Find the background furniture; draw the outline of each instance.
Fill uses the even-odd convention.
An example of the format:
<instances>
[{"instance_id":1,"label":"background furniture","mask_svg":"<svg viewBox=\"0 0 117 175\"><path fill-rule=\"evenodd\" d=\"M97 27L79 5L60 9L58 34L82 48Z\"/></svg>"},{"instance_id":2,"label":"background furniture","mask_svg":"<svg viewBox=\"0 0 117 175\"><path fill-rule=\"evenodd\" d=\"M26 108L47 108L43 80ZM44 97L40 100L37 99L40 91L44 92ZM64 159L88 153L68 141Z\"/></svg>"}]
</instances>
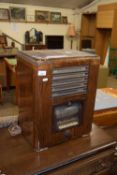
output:
<instances>
[{"instance_id":1,"label":"background furniture","mask_svg":"<svg viewBox=\"0 0 117 175\"><path fill-rule=\"evenodd\" d=\"M109 68L107 66L101 65L99 67L98 77L97 88L106 88L107 86L108 78L109 72Z\"/></svg>"},{"instance_id":2,"label":"background furniture","mask_svg":"<svg viewBox=\"0 0 117 175\"><path fill-rule=\"evenodd\" d=\"M25 174L31 175L35 174L42 175L68 175L66 174L75 175L73 174L82 175L80 174L87 175L110 175L110 171L113 161L114 161L115 143L114 139L105 132L94 125L93 126L91 134L86 137L81 138L70 141L37 153L34 152L29 145L26 140L25 141L22 135L20 135L15 137L11 137L6 128L0 130L0 166L2 173L10 175L27 175ZM117 133L115 132L113 135Z\"/></svg>"},{"instance_id":3,"label":"background furniture","mask_svg":"<svg viewBox=\"0 0 117 175\"><path fill-rule=\"evenodd\" d=\"M117 3L113 3L111 4L107 4L99 5L98 8L97 14L95 13L86 13L82 14L81 27L80 49L87 48L95 48L97 55L99 55L101 59L101 64L104 64L107 52L108 47L115 48L117 48L117 42L116 38L117 30L117 25L116 21L117 17ZM115 64L117 64L117 59L116 60L114 59ZM111 57L113 58L114 57L112 55L110 58L111 61ZM115 57L117 58L117 56Z\"/></svg>"},{"instance_id":4,"label":"background furniture","mask_svg":"<svg viewBox=\"0 0 117 175\"><path fill-rule=\"evenodd\" d=\"M33 44L29 43L31 44L25 44L24 48L25 46L25 50L34 50L43 49L47 49L47 46L43 44Z\"/></svg>"},{"instance_id":5,"label":"background furniture","mask_svg":"<svg viewBox=\"0 0 117 175\"><path fill-rule=\"evenodd\" d=\"M15 93L16 95L16 102L18 105L18 91L17 78L16 69L17 63L17 59L15 58L4 58L4 60L6 67L6 84L7 90L9 90L11 85L14 85L16 89Z\"/></svg>"},{"instance_id":6,"label":"background furniture","mask_svg":"<svg viewBox=\"0 0 117 175\"><path fill-rule=\"evenodd\" d=\"M96 125L106 126L110 126L117 125L117 106L113 107L114 108L110 107L104 109L96 110L94 111L94 115L93 119L94 123L98 124ZM114 98L117 98L117 89L109 88L103 88L105 89L101 89L101 91L106 93L108 96L108 94ZM101 98L100 100L99 98L100 102L101 104L102 102Z\"/></svg>"},{"instance_id":7,"label":"background furniture","mask_svg":"<svg viewBox=\"0 0 117 175\"><path fill-rule=\"evenodd\" d=\"M111 48L110 46L109 53L109 65L110 73L111 73L117 77L117 48Z\"/></svg>"},{"instance_id":8,"label":"background furniture","mask_svg":"<svg viewBox=\"0 0 117 175\"><path fill-rule=\"evenodd\" d=\"M17 48L9 47L8 48L6 36L4 35L0 35L0 82L3 87L6 87L6 69L4 59L5 57L10 58L11 57L15 57L17 53L18 49Z\"/></svg>"},{"instance_id":9,"label":"background furniture","mask_svg":"<svg viewBox=\"0 0 117 175\"><path fill-rule=\"evenodd\" d=\"M82 16L81 24L81 28L80 43L80 48L81 50L85 48L89 48L94 49L95 47L95 42L96 26L96 13L83 13Z\"/></svg>"},{"instance_id":10,"label":"background furniture","mask_svg":"<svg viewBox=\"0 0 117 175\"><path fill-rule=\"evenodd\" d=\"M116 23L117 15L117 3L113 3L111 4L107 4L99 5L98 8L97 15L96 32L96 40L95 44L96 52L101 58L101 64L104 64L105 59L108 47L110 46L112 48L117 48L117 41L116 37L117 33L117 21Z\"/></svg>"}]
</instances>

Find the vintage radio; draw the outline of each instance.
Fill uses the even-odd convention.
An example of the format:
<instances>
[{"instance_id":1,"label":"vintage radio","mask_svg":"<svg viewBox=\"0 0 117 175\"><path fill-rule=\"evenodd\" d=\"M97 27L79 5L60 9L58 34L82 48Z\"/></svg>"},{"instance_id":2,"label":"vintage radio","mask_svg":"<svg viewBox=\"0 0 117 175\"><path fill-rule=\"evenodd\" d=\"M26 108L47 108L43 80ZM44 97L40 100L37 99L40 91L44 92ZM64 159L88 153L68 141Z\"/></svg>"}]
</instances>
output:
<instances>
[{"instance_id":1,"label":"vintage radio","mask_svg":"<svg viewBox=\"0 0 117 175\"><path fill-rule=\"evenodd\" d=\"M94 104L96 89L98 71L99 63L99 59L97 56L83 52L78 51L52 50L42 50L40 51L22 51L18 53L17 76L18 89L19 117L19 122L22 128L23 133L26 139L32 144L34 148L38 150L46 148L66 141L70 139L73 139L89 133L91 130L92 121Z\"/></svg>"}]
</instances>

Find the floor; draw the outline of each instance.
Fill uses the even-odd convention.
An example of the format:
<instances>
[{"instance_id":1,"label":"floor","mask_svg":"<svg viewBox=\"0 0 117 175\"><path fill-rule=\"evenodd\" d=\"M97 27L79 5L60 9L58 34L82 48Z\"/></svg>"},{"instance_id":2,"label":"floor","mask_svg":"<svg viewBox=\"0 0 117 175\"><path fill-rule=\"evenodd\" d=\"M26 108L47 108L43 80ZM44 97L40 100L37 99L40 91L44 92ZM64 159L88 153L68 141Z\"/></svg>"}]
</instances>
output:
<instances>
[{"instance_id":1,"label":"floor","mask_svg":"<svg viewBox=\"0 0 117 175\"><path fill-rule=\"evenodd\" d=\"M8 92L6 91L3 91L3 104L0 104L0 128L9 126L10 124L16 122L16 124L18 120L18 116L19 110L18 112L18 107L15 102L15 90L13 89Z\"/></svg>"},{"instance_id":2,"label":"floor","mask_svg":"<svg viewBox=\"0 0 117 175\"><path fill-rule=\"evenodd\" d=\"M6 127L10 125L12 125L10 124L18 121L18 116L19 110L18 112L18 107L15 103L15 90L13 89L8 92L6 91L3 91L3 100L4 102L2 106L0 103L0 128L2 127ZM115 76L111 76L108 78L108 82L107 87L117 88L117 80Z\"/></svg>"}]
</instances>

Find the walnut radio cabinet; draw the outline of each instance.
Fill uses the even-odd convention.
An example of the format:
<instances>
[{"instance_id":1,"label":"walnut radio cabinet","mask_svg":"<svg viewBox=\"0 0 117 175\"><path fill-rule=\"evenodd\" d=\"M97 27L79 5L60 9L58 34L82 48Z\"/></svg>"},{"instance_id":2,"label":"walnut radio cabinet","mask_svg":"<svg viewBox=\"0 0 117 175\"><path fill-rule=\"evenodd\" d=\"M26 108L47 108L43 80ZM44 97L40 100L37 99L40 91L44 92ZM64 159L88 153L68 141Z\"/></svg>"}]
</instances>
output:
<instances>
[{"instance_id":1,"label":"walnut radio cabinet","mask_svg":"<svg viewBox=\"0 0 117 175\"><path fill-rule=\"evenodd\" d=\"M76 51L68 51L60 50L58 51L48 50L36 51L22 51L18 53L17 58L17 77L18 91L19 117L19 121L22 128L23 133L25 137L32 146L37 150L43 149L81 136L81 135L88 134L91 130L93 113L98 71L99 63L99 59L95 56L84 52Z\"/></svg>"}]
</instances>

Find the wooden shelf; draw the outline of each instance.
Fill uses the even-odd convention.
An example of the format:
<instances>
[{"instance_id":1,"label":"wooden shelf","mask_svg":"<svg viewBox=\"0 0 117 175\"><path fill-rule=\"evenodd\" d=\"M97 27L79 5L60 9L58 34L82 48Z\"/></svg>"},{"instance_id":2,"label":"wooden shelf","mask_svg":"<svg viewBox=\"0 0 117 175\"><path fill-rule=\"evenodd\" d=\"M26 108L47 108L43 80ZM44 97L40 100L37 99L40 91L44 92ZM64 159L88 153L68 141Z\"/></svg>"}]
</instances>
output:
<instances>
[{"instance_id":1,"label":"wooden shelf","mask_svg":"<svg viewBox=\"0 0 117 175\"><path fill-rule=\"evenodd\" d=\"M50 24L63 25L69 25L71 23L57 23L47 22L43 22L29 21L16 21L4 20L0 20L0 22L14 23L29 23L42 24Z\"/></svg>"},{"instance_id":2,"label":"wooden shelf","mask_svg":"<svg viewBox=\"0 0 117 175\"><path fill-rule=\"evenodd\" d=\"M90 45L91 48L94 48L95 46L95 41L96 25L96 13L86 13L82 14L81 28L81 32L80 45L80 49L86 48L89 46L87 45ZM85 41L87 42L85 45ZM88 43L89 40L89 43L92 43L90 44L89 44Z\"/></svg>"}]
</instances>

